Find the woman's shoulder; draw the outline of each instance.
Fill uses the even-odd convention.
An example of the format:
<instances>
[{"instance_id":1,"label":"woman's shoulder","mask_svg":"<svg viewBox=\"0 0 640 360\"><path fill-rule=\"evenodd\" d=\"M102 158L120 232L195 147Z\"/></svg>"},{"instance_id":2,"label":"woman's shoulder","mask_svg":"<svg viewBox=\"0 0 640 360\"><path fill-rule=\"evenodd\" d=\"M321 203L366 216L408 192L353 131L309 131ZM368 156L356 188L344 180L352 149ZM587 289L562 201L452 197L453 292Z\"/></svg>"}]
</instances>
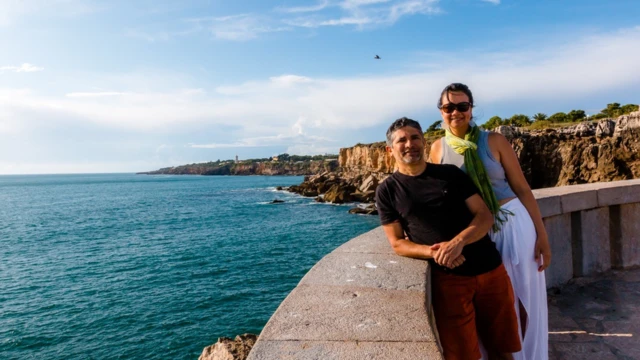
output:
<instances>
[{"instance_id":1,"label":"woman's shoulder","mask_svg":"<svg viewBox=\"0 0 640 360\"><path fill-rule=\"evenodd\" d=\"M486 136L488 145L492 148L499 148L508 142L505 136L499 133L492 131L484 130L485 136Z\"/></svg>"},{"instance_id":2,"label":"woman's shoulder","mask_svg":"<svg viewBox=\"0 0 640 360\"><path fill-rule=\"evenodd\" d=\"M430 162L435 163L439 163L441 159L442 151L442 145L444 137L441 137L434 141L430 146L429 154L429 158Z\"/></svg>"}]
</instances>

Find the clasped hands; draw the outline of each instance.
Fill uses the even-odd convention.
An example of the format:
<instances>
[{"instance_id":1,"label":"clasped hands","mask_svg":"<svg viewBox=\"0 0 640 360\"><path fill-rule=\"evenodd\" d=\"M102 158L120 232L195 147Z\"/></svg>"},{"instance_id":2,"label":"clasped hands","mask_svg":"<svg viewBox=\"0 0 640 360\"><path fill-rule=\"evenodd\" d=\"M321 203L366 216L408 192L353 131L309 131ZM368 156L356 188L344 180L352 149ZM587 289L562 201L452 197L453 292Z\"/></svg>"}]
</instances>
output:
<instances>
[{"instance_id":1,"label":"clasped hands","mask_svg":"<svg viewBox=\"0 0 640 360\"><path fill-rule=\"evenodd\" d=\"M431 254L435 262L440 265L448 268L452 269L461 265L466 259L461 253L464 246L463 241L456 239L450 241L438 243L431 246L430 248Z\"/></svg>"}]
</instances>

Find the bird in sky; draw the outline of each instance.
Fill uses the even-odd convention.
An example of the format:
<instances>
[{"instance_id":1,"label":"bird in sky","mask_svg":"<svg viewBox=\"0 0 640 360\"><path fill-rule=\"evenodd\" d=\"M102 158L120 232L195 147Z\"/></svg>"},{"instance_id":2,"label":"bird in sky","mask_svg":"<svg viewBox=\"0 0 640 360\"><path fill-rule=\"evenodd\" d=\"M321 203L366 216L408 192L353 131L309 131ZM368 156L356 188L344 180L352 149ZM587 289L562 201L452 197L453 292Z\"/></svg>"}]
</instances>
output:
<instances>
[{"instance_id":1,"label":"bird in sky","mask_svg":"<svg viewBox=\"0 0 640 360\"><path fill-rule=\"evenodd\" d=\"M382 59L377 55L375 55L374 59Z\"/></svg>"}]
</instances>

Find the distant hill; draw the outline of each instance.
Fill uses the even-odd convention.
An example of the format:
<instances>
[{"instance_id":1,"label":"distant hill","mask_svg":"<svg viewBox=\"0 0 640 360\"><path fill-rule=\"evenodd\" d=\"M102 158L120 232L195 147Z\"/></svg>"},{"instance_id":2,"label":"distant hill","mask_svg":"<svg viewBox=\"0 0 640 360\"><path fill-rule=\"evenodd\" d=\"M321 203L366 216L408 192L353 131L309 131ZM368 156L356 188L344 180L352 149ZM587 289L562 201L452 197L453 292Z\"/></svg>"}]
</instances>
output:
<instances>
[{"instance_id":1,"label":"distant hill","mask_svg":"<svg viewBox=\"0 0 640 360\"><path fill-rule=\"evenodd\" d=\"M148 172L140 172L137 174L155 175L164 174L187 175L310 175L319 174L328 171L335 171L338 166L338 155L318 155L312 156L290 155L285 153L280 155L268 158L242 160L237 162L233 160L227 160L195 164L191 164L165 168Z\"/></svg>"}]
</instances>

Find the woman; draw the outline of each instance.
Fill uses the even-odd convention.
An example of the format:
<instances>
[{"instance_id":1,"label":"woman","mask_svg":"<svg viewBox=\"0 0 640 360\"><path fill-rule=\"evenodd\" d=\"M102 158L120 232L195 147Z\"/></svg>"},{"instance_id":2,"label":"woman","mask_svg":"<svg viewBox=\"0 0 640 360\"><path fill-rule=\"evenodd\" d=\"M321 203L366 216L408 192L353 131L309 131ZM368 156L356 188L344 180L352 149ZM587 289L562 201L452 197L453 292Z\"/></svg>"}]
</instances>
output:
<instances>
[{"instance_id":1,"label":"woman","mask_svg":"<svg viewBox=\"0 0 640 360\"><path fill-rule=\"evenodd\" d=\"M441 111L446 136L432 144L429 159L433 163L454 164L466 172L472 179L480 191L485 202L493 213L496 221L491 236L502 256L504 264L511 279L516 300L515 308L519 318L523 350L514 355L514 359L534 360L548 359L548 320L545 276L543 271L550 265L551 255L547 235L537 203L524 176L512 147L505 137L497 133L481 131L472 120L473 96L466 84L454 83L445 87L438 102L438 107Z\"/></svg>"}]
</instances>

